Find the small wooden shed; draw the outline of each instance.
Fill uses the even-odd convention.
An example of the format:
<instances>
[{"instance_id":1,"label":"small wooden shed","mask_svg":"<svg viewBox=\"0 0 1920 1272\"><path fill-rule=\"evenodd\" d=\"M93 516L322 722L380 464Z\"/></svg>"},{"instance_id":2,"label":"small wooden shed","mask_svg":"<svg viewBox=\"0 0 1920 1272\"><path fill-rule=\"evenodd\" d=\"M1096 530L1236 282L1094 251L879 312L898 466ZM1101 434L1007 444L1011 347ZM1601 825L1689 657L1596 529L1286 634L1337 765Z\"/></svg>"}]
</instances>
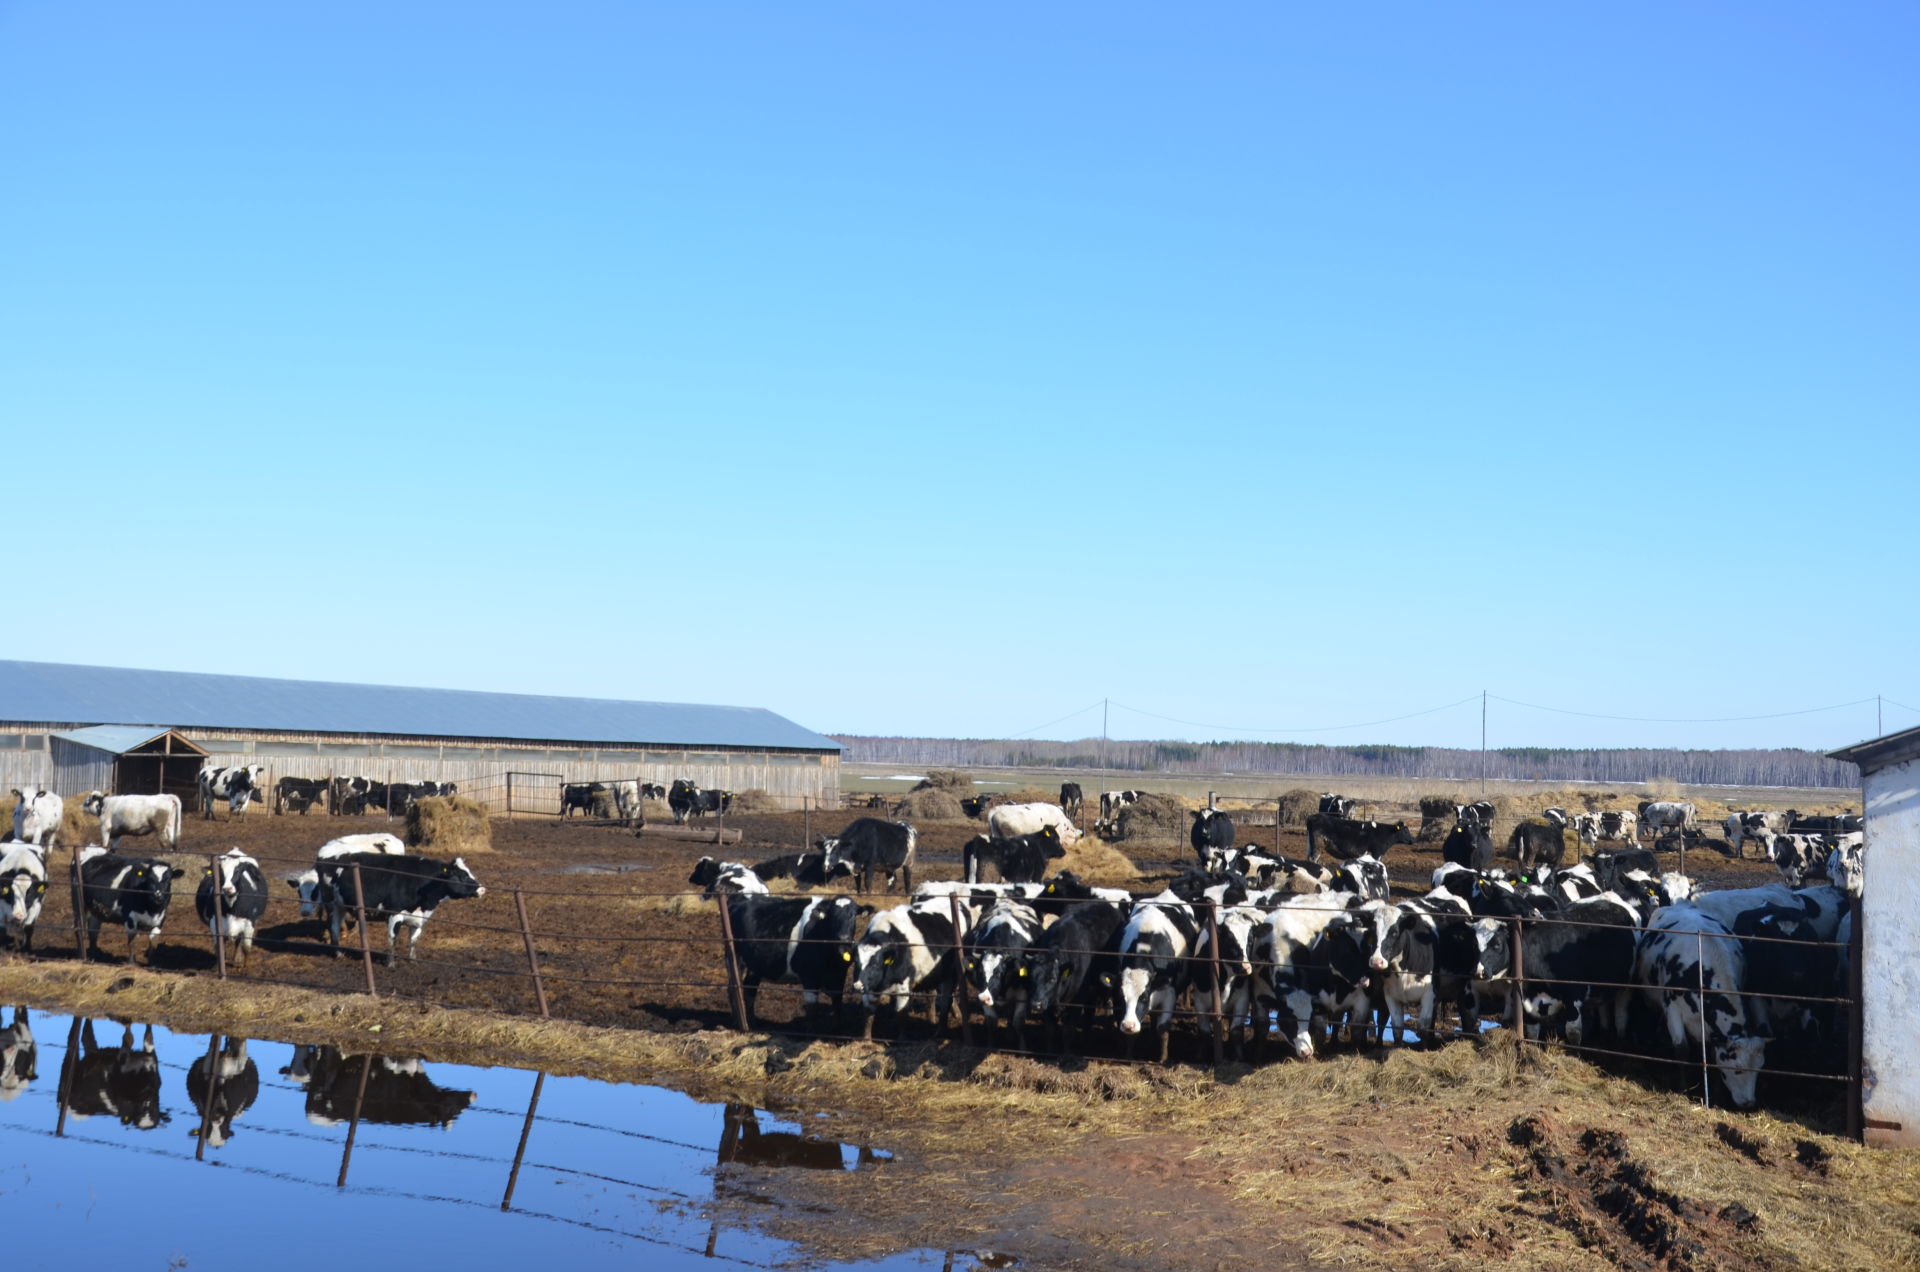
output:
<instances>
[{"instance_id":1,"label":"small wooden shed","mask_svg":"<svg viewBox=\"0 0 1920 1272\"><path fill-rule=\"evenodd\" d=\"M94 790L109 794L176 794L190 807L197 797L198 773L209 752L173 728L130 725L100 725L51 734L49 740L54 789L65 795L81 795Z\"/></svg>"}]
</instances>

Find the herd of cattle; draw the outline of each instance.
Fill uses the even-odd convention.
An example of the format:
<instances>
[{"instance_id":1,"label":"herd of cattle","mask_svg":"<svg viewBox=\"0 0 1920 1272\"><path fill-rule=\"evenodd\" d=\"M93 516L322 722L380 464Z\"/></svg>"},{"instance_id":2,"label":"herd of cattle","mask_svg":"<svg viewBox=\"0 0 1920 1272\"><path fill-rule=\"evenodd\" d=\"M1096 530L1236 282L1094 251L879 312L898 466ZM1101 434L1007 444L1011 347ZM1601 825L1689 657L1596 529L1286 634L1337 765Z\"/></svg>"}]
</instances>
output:
<instances>
[{"instance_id":1,"label":"herd of cattle","mask_svg":"<svg viewBox=\"0 0 1920 1272\"><path fill-rule=\"evenodd\" d=\"M634 826L644 821L643 802L649 800L666 802L676 824L683 824L690 818L698 820L709 814L724 814L732 809L735 796L731 791L701 788L692 780L676 779L668 786L634 780L559 784L560 814L564 820L577 812L589 817L599 816L610 807L614 817L624 825Z\"/></svg>"},{"instance_id":2,"label":"herd of cattle","mask_svg":"<svg viewBox=\"0 0 1920 1272\"><path fill-rule=\"evenodd\" d=\"M1331 795L1314 825L1316 850L1303 860L1234 848L1232 820L1211 808L1191 813L1194 866L1152 897L1090 886L1068 871L1045 878L1046 866L1079 836L1064 805L998 805L963 855L965 879L912 886L913 828L865 817L814 851L751 865L702 858L690 880L726 904L749 1016L762 983L797 984L807 1006L859 995L870 1035L877 1012L903 1013L915 997L931 998L932 1020L943 1028L957 1000L963 1022L975 1004L991 1028L1001 1021L1023 1049L1028 1019L1043 1019L1054 1044L1068 1049L1105 1017L1132 1051L1141 1032L1155 1033L1164 1062L1181 1001L1202 1034L1259 1052L1274 1034L1294 1056L1309 1060L1345 1030L1349 1039L1428 1037L1451 1016L1466 1035L1487 1020L1520 1020L1532 1038L1712 1065L1733 1104L1751 1107L1763 1068L1836 1073L1844 1031L1835 1000L1846 997L1850 904L1864 884L1861 845L1837 838L1818 867L1828 880L1703 892L1637 844L1598 852L1570 867L1523 835L1509 849L1534 853L1514 871L1493 866L1490 805L1462 807L1425 895L1393 902L1379 851L1412 840L1404 824L1355 822ZM906 902L872 913L847 894L773 895L769 876L816 888L859 871L883 873L912 893ZM1645 825L1686 827L1657 806L1630 814ZM1002 880L981 881L990 864Z\"/></svg>"}]
</instances>

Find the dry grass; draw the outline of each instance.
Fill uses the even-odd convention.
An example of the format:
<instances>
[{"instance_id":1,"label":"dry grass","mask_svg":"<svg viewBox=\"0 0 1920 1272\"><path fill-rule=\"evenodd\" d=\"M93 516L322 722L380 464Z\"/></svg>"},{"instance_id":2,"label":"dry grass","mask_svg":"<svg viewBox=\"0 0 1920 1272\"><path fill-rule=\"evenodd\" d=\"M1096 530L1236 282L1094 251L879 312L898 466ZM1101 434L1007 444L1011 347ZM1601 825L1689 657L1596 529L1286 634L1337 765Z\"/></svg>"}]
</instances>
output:
<instances>
[{"instance_id":1,"label":"dry grass","mask_svg":"<svg viewBox=\"0 0 1920 1272\"><path fill-rule=\"evenodd\" d=\"M1005 799L1010 803L1033 803L1058 804L1058 789L1050 790L1038 787L1028 786L1013 790Z\"/></svg>"},{"instance_id":2,"label":"dry grass","mask_svg":"<svg viewBox=\"0 0 1920 1272\"><path fill-rule=\"evenodd\" d=\"M968 820L960 804L960 797L950 788L916 788L903 798L908 818L916 823L939 822L964 822Z\"/></svg>"},{"instance_id":3,"label":"dry grass","mask_svg":"<svg viewBox=\"0 0 1920 1272\"><path fill-rule=\"evenodd\" d=\"M66 847L90 845L98 843L99 825L97 817L81 812L82 793L63 797L63 815L59 838L59 846ZM13 816L19 802L10 793L0 799L0 834L10 835L13 827Z\"/></svg>"},{"instance_id":4,"label":"dry grass","mask_svg":"<svg viewBox=\"0 0 1920 1272\"><path fill-rule=\"evenodd\" d=\"M1084 881L1095 885L1120 887L1137 886L1140 881L1140 871L1134 862L1119 850L1091 835L1084 835L1074 843L1065 847L1065 856L1058 868L1071 871Z\"/></svg>"},{"instance_id":5,"label":"dry grass","mask_svg":"<svg viewBox=\"0 0 1920 1272\"><path fill-rule=\"evenodd\" d=\"M735 793L732 803L732 811L745 814L779 813L786 810L778 799L762 788L751 788Z\"/></svg>"},{"instance_id":6,"label":"dry grass","mask_svg":"<svg viewBox=\"0 0 1920 1272\"><path fill-rule=\"evenodd\" d=\"M1278 799L1278 810L1279 824L1284 827L1296 827L1304 825L1306 818L1318 809L1319 793L1305 788L1294 788L1283 793Z\"/></svg>"},{"instance_id":7,"label":"dry grass","mask_svg":"<svg viewBox=\"0 0 1920 1272\"><path fill-rule=\"evenodd\" d=\"M931 769L923 780L914 787L913 791L930 790L938 790L952 792L956 798L974 793L975 783L970 774L956 770Z\"/></svg>"},{"instance_id":8,"label":"dry grass","mask_svg":"<svg viewBox=\"0 0 1920 1272\"><path fill-rule=\"evenodd\" d=\"M457 795L450 797L432 797L417 801L407 813L405 839L410 847L443 855L492 852L492 831L486 808L474 800Z\"/></svg>"},{"instance_id":9,"label":"dry grass","mask_svg":"<svg viewBox=\"0 0 1920 1272\"><path fill-rule=\"evenodd\" d=\"M1116 839L1124 841L1185 843L1189 833L1190 820L1186 801L1177 796L1147 793L1134 803L1125 806L1116 816Z\"/></svg>"}]
</instances>

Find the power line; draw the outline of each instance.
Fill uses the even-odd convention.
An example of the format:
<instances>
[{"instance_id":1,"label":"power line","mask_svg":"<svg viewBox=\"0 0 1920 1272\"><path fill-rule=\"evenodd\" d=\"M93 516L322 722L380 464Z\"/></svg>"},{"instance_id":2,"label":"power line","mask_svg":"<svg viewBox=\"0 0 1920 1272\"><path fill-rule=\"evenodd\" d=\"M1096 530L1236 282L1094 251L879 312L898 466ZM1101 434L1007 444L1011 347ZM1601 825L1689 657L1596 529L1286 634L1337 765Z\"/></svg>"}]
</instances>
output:
<instances>
[{"instance_id":1,"label":"power line","mask_svg":"<svg viewBox=\"0 0 1920 1272\"><path fill-rule=\"evenodd\" d=\"M1715 723L1738 722L1773 719L1819 713L1864 705L1876 701L1870 697L1849 702L1799 710L1729 717L1696 718L1646 717L1587 712L1530 703L1491 694L1494 699L1507 704L1547 712L1588 718L1645 723Z\"/></svg>"},{"instance_id":2,"label":"power line","mask_svg":"<svg viewBox=\"0 0 1920 1272\"><path fill-rule=\"evenodd\" d=\"M1223 730L1231 732L1284 734L1329 732L1371 727L1424 716L1455 708L1480 699L1481 694L1474 694L1460 700L1439 706L1382 719L1332 726L1280 728L1259 728L1189 721L1142 710L1117 701L1112 704L1139 715L1196 728Z\"/></svg>"},{"instance_id":3,"label":"power line","mask_svg":"<svg viewBox=\"0 0 1920 1272\"><path fill-rule=\"evenodd\" d=\"M1056 725L1085 714L1104 705L1101 703L1094 703L1060 718L1038 726L1009 735L1009 739L1018 739L1035 732L1052 727Z\"/></svg>"},{"instance_id":4,"label":"power line","mask_svg":"<svg viewBox=\"0 0 1920 1272\"><path fill-rule=\"evenodd\" d=\"M1888 705L1892 705L1915 714L1920 714L1920 708L1911 707L1905 704L1889 698L1881 699Z\"/></svg>"}]
</instances>

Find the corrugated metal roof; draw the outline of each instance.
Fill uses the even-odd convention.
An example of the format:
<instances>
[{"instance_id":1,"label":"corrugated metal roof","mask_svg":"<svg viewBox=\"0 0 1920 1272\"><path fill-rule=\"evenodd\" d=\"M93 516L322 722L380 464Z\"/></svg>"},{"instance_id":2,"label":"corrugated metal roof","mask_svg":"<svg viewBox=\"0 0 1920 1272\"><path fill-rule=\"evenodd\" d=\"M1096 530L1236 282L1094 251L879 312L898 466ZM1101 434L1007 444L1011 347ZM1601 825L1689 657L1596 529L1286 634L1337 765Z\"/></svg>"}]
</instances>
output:
<instances>
[{"instance_id":1,"label":"corrugated metal roof","mask_svg":"<svg viewBox=\"0 0 1920 1272\"><path fill-rule=\"evenodd\" d=\"M1867 774L1920 755L1920 727L1916 727L1865 741L1828 753L1828 758L1857 764Z\"/></svg>"},{"instance_id":2,"label":"corrugated metal roof","mask_svg":"<svg viewBox=\"0 0 1920 1272\"><path fill-rule=\"evenodd\" d=\"M0 719L27 722L147 722L155 728L180 727L493 738L551 742L839 750L835 742L762 708L628 701L335 683L0 660Z\"/></svg>"},{"instance_id":3,"label":"corrugated metal roof","mask_svg":"<svg viewBox=\"0 0 1920 1272\"><path fill-rule=\"evenodd\" d=\"M152 726L101 725L52 734L56 738L116 754L123 754L170 732L170 728L156 728Z\"/></svg>"}]
</instances>

